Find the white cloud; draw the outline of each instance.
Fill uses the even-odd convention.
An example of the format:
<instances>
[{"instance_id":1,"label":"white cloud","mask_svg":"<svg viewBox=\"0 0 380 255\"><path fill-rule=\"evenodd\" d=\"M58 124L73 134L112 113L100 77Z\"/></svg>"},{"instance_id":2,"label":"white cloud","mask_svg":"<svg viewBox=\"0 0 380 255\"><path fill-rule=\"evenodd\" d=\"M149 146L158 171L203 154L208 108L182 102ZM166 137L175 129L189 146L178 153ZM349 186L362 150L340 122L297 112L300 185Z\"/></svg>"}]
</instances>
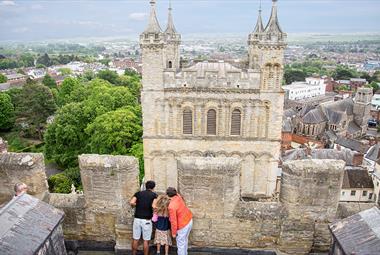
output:
<instances>
[{"instance_id":1,"label":"white cloud","mask_svg":"<svg viewBox=\"0 0 380 255\"><path fill-rule=\"evenodd\" d=\"M15 6L16 5L15 1L9 0L5 0L0 2L0 6Z\"/></svg>"},{"instance_id":2,"label":"white cloud","mask_svg":"<svg viewBox=\"0 0 380 255\"><path fill-rule=\"evenodd\" d=\"M148 15L147 13L136 13L138 12L129 14L129 16L128 16L130 20L138 21L142 21L145 20Z\"/></svg>"}]
</instances>

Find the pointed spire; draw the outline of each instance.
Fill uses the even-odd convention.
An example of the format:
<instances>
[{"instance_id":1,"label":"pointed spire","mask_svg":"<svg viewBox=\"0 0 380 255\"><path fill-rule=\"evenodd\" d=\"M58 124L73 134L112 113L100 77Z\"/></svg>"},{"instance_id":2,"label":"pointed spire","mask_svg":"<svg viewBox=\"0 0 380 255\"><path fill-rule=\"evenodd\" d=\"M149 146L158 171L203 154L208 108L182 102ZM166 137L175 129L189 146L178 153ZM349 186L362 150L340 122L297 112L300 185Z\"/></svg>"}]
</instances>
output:
<instances>
[{"instance_id":1,"label":"pointed spire","mask_svg":"<svg viewBox=\"0 0 380 255\"><path fill-rule=\"evenodd\" d=\"M168 22L167 27L165 31L165 33L176 34L177 32L175 27L174 24L172 13L172 8L171 1L169 1L168 16Z\"/></svg>"},{"instance_id":2,"label":"pointed spire","mask_svg":"<svg viewBox=\"0 0 380 255\"><path fill-rule=\"evenodd\" d=\"M265 29L265 33L266 32L283 33L281 27L280 27L277 15L277 0L272 0L272 2L273 2L271 15L268 23Z\"/></svg>"},{"instance_id":3,"label":"pointed spire","mask_svg":"<svg viewBox=\"0 0 380 255\"><path fill-rule=\"evenodd\" d=\"M261 5L261 1L260 0L260 5L258 18L256 26L254 30L254 33L260 33L264 32L264 28L263 26L261 13L262 13Z\"/></svg>"},{"instance_id":4,"label":"pointed spire","mask_svg":"<svg viewBox=\"0 0 380 255\"><path fill-rule=\"evenodd\" d=\"M156 14L155 3L156 5L156 0L150 0L151 10L149 19L149 23L148 26L144 32L145 33L158 33L162 32L161 28L158 21Z\"/></svg>"}]
</instances>

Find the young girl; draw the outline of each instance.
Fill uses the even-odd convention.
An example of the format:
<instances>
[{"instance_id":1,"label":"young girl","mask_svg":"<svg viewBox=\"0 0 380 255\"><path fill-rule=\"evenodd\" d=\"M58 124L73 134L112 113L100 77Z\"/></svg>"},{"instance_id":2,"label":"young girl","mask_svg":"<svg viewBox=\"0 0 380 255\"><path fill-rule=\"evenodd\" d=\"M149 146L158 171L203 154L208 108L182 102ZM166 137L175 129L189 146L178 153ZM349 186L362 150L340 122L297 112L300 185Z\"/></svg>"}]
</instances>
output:
<instances>
[{"instance_id":1,"label":"young girl","mask_svg":"<svg viewBox=\"0 0 380 255\"><path fill-rule=\"evenodd\" d=\"M154 243L157 244L157 254L160 254L161 245L165 245L165 255L169 255L169 248L172 244L171 236L170 231L170 224L169 219L168 206L170 202L170 198L166 195L160 195L157 200L154 206L155 208L155 214L157 214L156 229Z\"/></svg>"}]
</instances>

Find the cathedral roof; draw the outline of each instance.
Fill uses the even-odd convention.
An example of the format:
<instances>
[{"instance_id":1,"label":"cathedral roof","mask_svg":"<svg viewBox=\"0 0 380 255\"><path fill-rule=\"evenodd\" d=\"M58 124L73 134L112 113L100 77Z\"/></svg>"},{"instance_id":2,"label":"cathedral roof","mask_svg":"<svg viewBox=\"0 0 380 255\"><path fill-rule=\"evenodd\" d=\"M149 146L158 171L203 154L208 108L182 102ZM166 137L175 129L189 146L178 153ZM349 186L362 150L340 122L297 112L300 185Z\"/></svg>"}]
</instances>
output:
<instances>
[{"instance_id":1,"label":"cathedral roof","mask_svg":"<svg viewBox=\"0 0 380 255\"><path fill-rule=\"evenodd\" d=\"M347 99L337 101L335 102L330 102L321 104L321 107L327 111L341 112L345 112L348 115L353 115L353 110L354 102L352 98L345 98Z\"/></svg>"},{"instance_id":2,"label":"cathedral roof","mask_svg":"<svg viewBox=\"0 0 380 255\"><path fill-rule=\"evenodd\" d=\"M281 28L278 20L277 11L277 0L272 0L273 2L273 4L270 18L268 23L265 29L265 32L270 33L283 33L282 29Z\"/></svg>"},{"instance_id":3,"label":"cathedral roof","mask_svg":"<svg viewBox=\"0 0 380 255\"><path fill-rule=\"evenodd\" d=\"M182 70L185 71L196 71L197 73L197 77L204 77L206 72L213 72L217 74L219 78L226 77L228 72L241 72L241 70L240 69L233 66L229 63L223 62L215 62L217 63L211 62L199 62L192 66Z\"/></svg>"},{"instance_id":4,"label":"cathedral roof","mask_svg":"<svg viewBox=\"0 0 380 255\"><path fill-rule=\"evenodd\" d=\"M149 20L148 26L145 30L144 33L158 33L162 32L161 28L158 21L156 13L155 4L156 3L155 0L151 0L150 2L151 6L151 10Z\"/></svg>"},{"instance_id":5,"label":"cathedral roof","mask_svg":"<svg viewBox=\"0 0 380 255\"><path fill-rule=\"evenodd\" d=\"M327 120L323 112L318 108L311 110L306 114L303 116L302 121L307 124L316 124L324 122Z\"/></svg>"}]
</instances>

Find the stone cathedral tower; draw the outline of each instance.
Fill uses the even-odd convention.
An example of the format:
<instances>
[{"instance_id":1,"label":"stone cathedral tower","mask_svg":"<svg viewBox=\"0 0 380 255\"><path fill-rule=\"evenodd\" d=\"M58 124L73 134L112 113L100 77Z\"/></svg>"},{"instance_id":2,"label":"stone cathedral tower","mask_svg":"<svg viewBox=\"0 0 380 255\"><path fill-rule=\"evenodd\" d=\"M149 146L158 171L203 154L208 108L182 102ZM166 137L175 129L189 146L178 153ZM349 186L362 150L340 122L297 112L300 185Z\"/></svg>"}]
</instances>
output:
<instances>
[{"instance_id":1,"label":"stone cathedral tower","mask_svg":"<svg viewBox=\"0 0 380 255\"><path fill-rule=\"evenodd\" d=\"M180 67L180 51L181 35L176 31L171 5L169 9L166 31L162 31L156 16L156 0L150 0L151 8L148 26L139 38L142 51L143 77L142 101L144 133L144 152L146 179L154 179L157 183L157 191L163 191L169 186L178 187L178 183L184 182L181 171L177 167L177 161L188 156L194 160L200 157L232 157L241 159L240 182L235 184L240 186L240 196L254 199L271 197L275 191L276 185L278 161L280 154L281 133L284 95L281 88L284 50L286 46L286 35L280 27L277 15L277 1L273 0L272 12L269 21L264 28L260 9L257 23L253 32L249 35L248 46L249 66L243 70L230 63L222 62L202 62L186 67Z\"/></svg>"}]
</instances>

